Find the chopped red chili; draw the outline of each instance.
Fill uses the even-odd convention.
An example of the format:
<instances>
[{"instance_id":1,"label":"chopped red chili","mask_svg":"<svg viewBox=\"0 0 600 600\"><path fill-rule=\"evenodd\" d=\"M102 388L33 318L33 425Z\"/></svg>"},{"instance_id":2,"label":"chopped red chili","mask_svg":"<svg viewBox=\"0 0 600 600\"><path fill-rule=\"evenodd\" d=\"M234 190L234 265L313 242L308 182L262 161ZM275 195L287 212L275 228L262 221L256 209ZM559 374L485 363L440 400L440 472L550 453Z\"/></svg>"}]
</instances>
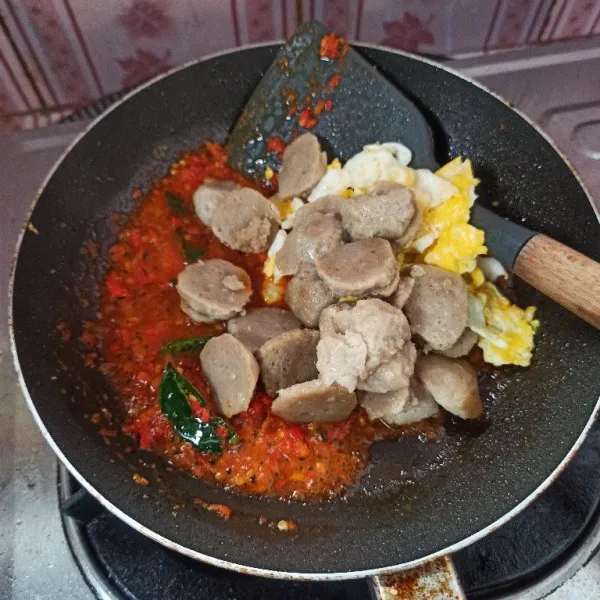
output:
<instances>
[{"instance_id":1,"label":"chopped red chili","mask_svg":"<svg viewBox=\"0 0 600 600\"><path fill-rule=\"evenodd\" d=\"M332 90L336 88L339 84L341 80L341 76L340 74L336 74L331 77L331 78L328 83L327 87Z\"/></svg>"},{"instance_id":2,"label":"chopped red chili","mask_svg":"<svg viewBox=\"0 0 600 600\"><path fill-rule=\"evenodd\" d=\"M105 282L108 290L111 295L115 298L124 298L128 296L129 292L123 281L123 279L111 273L107 278Z\"/></svg>"},{"instance_id":3,"label":"chopped red chili","mask_svg":"<svg viewBox=\"0 0 600 600\"><path fill-rule=\"evenodd\" d=\"M327 99L329 100L319 100L313 111L315 115L319 115L323 112L327 112L333 109L333 103L331 99Z\"/></svg>"},{"instance_id":4,"label":"chopped red chili","mask_svg":"<svg viewBox=\"0 0 600 600\"><path fill-rule=\"evenodd\" d=\"M129 241L134 248L138 248L141 244L142 238L142 234L140 230L136 228L132 228L129 232Z\"/></svg>"},{"instance_id":5,"label":"chopped red chili","mask_svg":"<svg viewBox=\"0 0 600 600\"><path fill-rule=\"evenodd\" d=\"M332 60L341 58L348 52L348 43L341 37L337 37L333 32L326 35L321 39L319 53L320 57Z\"/></svg>"},{"instance_id":6,"label":"chopped red chili","mask_svg":"<svg viewBox=\"0 0 600 600\"><path fill-rule=\"evenodd\" d=\"M197 415L199 419L204 422L209 422L210 418L211 417L210 412L207 408L203 407L199 409L198 408Z\"/></svg>"},{"instance_id":7,"label":"chopped red chili","mask_svg":"<svg viewBox=\"0 0 600 600\"><path fill-rule=\"evenodd\" d=\"M278 136L273 136L275 137L270 137L267 141L267 151L276 153L280 157L283 153L285 149L286 145L284 141Z\"/></svg>"},{"instance_id":8,"label":"chopped red chili","mask_svg":"<svg viewBox=\"0 0 600 600\"><path fill-rule=\"evenodd\" d=\"M298 122L301 127L308 129L312 129L317 123L317 119L313 116L313 112L310 108L306 108L300 114Z\"/></svg>"},{"instance_id":9,"label":"chopped red chili","mask_svg":"<svg viewBox=\"0 0 600 600\"><path fill-rule=\"evenodd\" d=\"M304 441L305 437L305 434L303 430L300 426L296 425L293 425L288 427L288 431L290 435L290 436L296 440L300 440Z\"/></svg>"}]
</instances>

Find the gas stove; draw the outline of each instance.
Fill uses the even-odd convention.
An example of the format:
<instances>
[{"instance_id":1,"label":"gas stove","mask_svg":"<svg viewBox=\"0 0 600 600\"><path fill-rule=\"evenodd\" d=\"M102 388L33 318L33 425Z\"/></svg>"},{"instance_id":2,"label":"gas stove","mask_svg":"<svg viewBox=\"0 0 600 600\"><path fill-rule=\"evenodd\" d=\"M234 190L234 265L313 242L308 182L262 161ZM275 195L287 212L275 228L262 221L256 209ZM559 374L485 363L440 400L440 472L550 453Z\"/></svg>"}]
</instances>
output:
<instances>
[{"instance_id":1,"label":"gas stove","mask_svg":"<svg viewBox=\"0 0 600 600\"><path fill-rule=\"evenodd\" d=\"M199 599L271 598L354 599L369 597L365 581L326 583L279 582L232 573L198 563L167 550L134 531L97 505L61 467L37 430L20 391L9 350L7 325L2 319L0 329L0 598L14 600L44 599L57 600L192 598ZM578 454L557 480L538 500L505 526L452 557L468 599L494 598L567 600L600 597L600 484L600 423L596 424ZM449 62L451 66L477 79L507 99L544 128L573 163L600 209L600 89L597 84L600 67L600 43L592 39L486 56L475 56ZM4 210L0 225L0 314L7 314L7 288L10 266L18 233L37 187L66 145L88 124L75 114L71 122L42 129L0 137L0 187Z\"/></svg>"}]
</instances>

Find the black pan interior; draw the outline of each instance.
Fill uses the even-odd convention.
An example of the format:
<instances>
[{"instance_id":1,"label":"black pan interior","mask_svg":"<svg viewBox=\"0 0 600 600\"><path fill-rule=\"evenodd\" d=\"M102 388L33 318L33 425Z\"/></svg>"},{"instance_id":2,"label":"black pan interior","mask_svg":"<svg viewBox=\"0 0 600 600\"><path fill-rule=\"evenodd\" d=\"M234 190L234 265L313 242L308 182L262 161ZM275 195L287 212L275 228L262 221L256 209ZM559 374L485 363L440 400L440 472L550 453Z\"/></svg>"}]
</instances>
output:
<instances>
[{"instance_id":1,"label":"black pan interior","mask_svg":"<svg viewBox=\"0 0 600 600\"><path fill-rule=\"evenodd\" d=\"M35 408L53 440L75 470L107 500L138 523L193 552L255 568L298 573L352 572L401 564L445 548L495 522L533 492L567 455L593 412L600 392L600 337L594 329L517 281L519 303L537 305L542 323L532 368L506 369L499 375L483 377L487 420L469 432L450 421L443 442L426 444L414 440L375 447L374 466L349 498L308 505L237 496L172 471L146 452L123 453L130 441L117 437L108 446L88 417L105 406L118 418L114 389L97 369L85 366L78 339L84 319L94 319L97 282L106 267L103 257L115 234L114 211L128 212L133 208L132 192L167 172L169 163L185 151L210 140L222 141L278 48L262 47L232 53L187 67L141 90L103 118L74 147L54 173L38 200L31 219L39 233L25 232L16 269L13 304L14 332L19 362ZM461 154L471 158L482 181L479 191L484 204L497 199L501 213L546 233L599 260L598 221L579 182L547 141L504 103L475 86L439 68L402 55L366 48L362 53L424 108L436 124L437 143L452 157ZM193 497L230 504L236 516L228 523L194 505ZM299 526L296 536L257 524L263 514L270 520L293 519ZM90 238L100 243L100 257L81 251ZM56 324L64 321L74 334L66 344ZM149 478L146 488L132 482L134 472Z\"/></svg>"}]
</instances>

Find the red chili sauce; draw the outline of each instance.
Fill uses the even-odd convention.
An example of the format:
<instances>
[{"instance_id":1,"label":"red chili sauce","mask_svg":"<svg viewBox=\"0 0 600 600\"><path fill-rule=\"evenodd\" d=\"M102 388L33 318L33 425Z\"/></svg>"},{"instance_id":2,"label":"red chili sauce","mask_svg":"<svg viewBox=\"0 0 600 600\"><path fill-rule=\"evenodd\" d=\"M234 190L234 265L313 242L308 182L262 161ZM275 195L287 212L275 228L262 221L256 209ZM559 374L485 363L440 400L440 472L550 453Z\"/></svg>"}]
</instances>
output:
<instances>
[{"instance_id":1,"label":"red chili sauce","mask_svg":"<svg viewBox=\"0 0 600 600\"><path fill-rule=\"evenodd\" d=\"M207 177L233 180L246 185L252 185L226 165L226 153L220 145L210 143L196 152L186 154L141 202L119 234L117 243L110 250L111 266L102 288L100 321L93 327L102 349L103 369L118 388L127 416L123 430L138 440L140 447L162 455L176 467L242 492L288 498L321 499L340 494L357 481L369 458L369 446L373 441L420 433L430 438L436 436L440 423L434 419L413 425L392 429L379 422L369 423L363 410L357 408L345 422L331 424L289 424L270 413L271 399L259 385L247 411L228 419L239 435L239 443L232 445L225 444L222 456L202 454L180 438L161 411L158 399L158 390L165 365L170 361L204 396L209 411L216 413L208 384L203 376L198 354L186 355L165 355L159 351L165 343L180 338L225 332L225 324L196 324L180 310L180 299L174 285L185 264L185 251L204 249L203 259L223 258L245 269L250 275L255 292L249 306L263 306L263 300L259 292L264 281L262 270L265 254L242 254L225 247L194 214L192 194ZM204 418L206 409L191 400L194 415Z\"/></svg>"}]
</instances>

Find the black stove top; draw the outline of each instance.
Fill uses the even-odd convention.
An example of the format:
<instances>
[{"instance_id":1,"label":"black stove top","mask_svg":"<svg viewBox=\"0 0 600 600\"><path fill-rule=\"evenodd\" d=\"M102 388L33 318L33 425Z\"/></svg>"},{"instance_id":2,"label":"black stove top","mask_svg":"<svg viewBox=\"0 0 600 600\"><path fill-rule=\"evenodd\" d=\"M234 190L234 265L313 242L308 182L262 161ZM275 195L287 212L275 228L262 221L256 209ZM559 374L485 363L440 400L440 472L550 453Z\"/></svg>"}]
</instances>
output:
<instances>
[{"instance_id":1,"label":"black stove top","mask_svg":"<svg viewBox=\"0 0 600 600\"><path fill-rule=\"evenodd\" d=\"M134 600L236 600L304 599L319 600L355 600L369 598L368 583L363 580L326 583L287 582L239 574L200 563L169 550L132 529L110 513L102 508L62 469L59 475L59 488L63 509L63 521L70 545L80 569L99 597ZM500 529L454 555L454 562L468 600L499 598L508 593L515 593L542 578L571 556L599 516L600 492L600 423L596 423L576 456L552 486L530 506Z\"/></svg>"}]
</instances>

